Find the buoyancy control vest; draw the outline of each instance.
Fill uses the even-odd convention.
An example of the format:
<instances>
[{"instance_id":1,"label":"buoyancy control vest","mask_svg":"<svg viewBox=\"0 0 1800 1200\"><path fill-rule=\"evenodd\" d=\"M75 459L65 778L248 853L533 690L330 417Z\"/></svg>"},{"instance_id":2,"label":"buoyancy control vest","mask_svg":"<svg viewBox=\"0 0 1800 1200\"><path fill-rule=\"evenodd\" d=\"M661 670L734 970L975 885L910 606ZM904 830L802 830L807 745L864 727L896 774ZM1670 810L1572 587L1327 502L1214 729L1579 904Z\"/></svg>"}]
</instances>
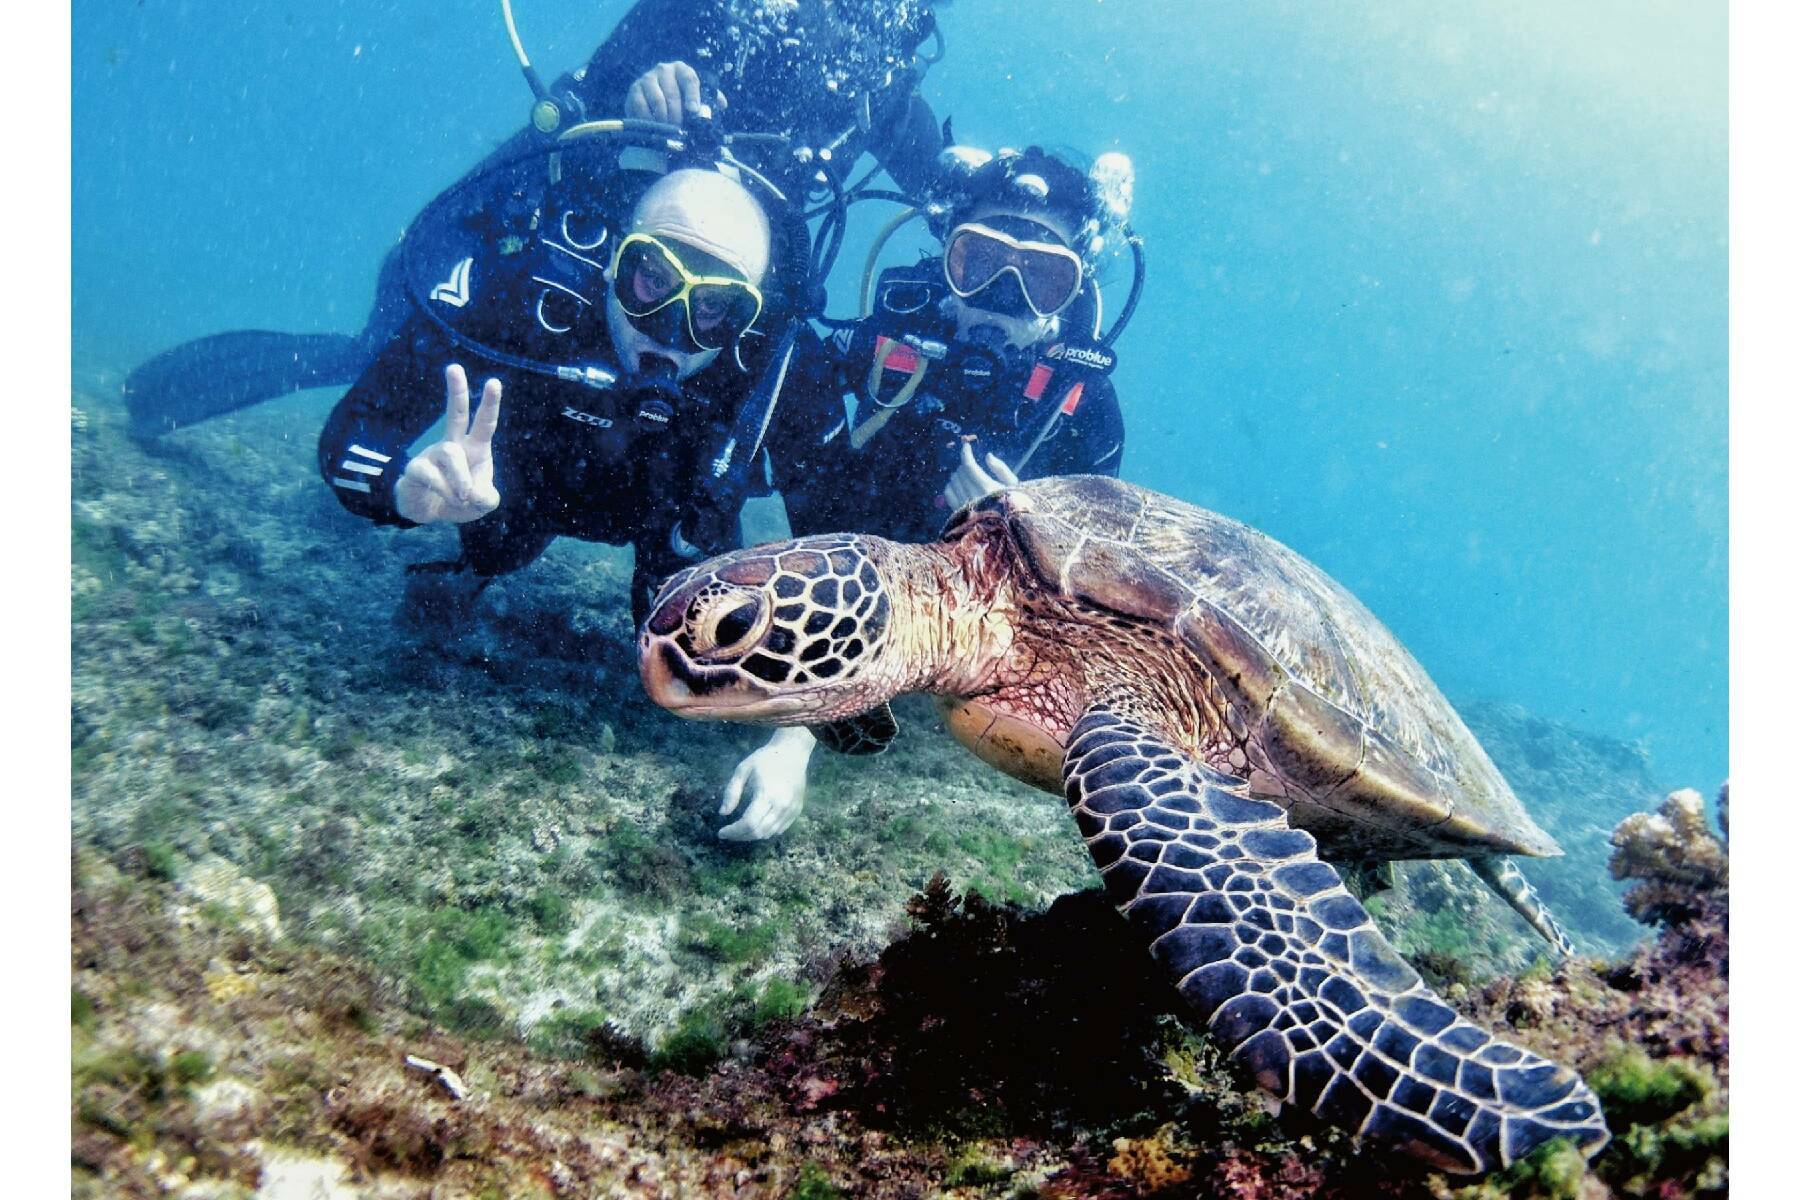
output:
<instances>
[{"instance_id":1,"label":"buoyancy control vest","mask_svg":"<svg viewBox=\"0 0 1800 1200\"><path fill-rule=\"evenodd\" d=\"M1094 336L1099 301L1091 282L1061 316L1059 334L1026 350L976 345L955 338L955 322L944 309L948 293L938 258L928 258L913 266L885 270L876 285L871 314L841 336L841 385L857 399L847 432L852 450L861 451L875 443L896 415L907 410L945 425L953 433L979 434L1016 472L1026 471L1036 450L1061 422L1074 416L1095 379L1107 376L1116 364L1116 354Z\"/></svg>"}]
</instances>

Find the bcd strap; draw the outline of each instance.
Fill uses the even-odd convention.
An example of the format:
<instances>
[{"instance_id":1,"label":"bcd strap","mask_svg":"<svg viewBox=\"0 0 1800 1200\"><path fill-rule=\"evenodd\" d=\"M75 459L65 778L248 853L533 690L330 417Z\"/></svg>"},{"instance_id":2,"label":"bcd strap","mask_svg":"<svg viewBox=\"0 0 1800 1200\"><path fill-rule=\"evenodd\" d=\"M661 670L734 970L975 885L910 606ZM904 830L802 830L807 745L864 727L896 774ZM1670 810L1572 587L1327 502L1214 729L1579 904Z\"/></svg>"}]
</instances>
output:
<instances>
[{"instance_id":1,"label":"bcd strap","mask_svg":"<svg viewBox=\"0 0 1800 1200\"><path fill-rule=\"evenodd\" d=\"M735 509L745 492L750 468L761 452L774 414L780 402L804 322L794 318L789 323L755 386L738 411L731 428L709 464L701 482L716 505Z\"/></svg>"},{"instance_id":2,"label":"bcd strap","mask_svg":"<svg viewBox=\"0 0 1800 1200\"><path fill-rule=\"evenodd\" d=\"M1043 398L1056 374L1056 370L1046 362L1040 361L1033 366L1022 392L1024 398L1035 403ZM1055 409L1062 416L1073 415L1081 401L1085 382L1078 378L1063 390L1061 400Z\"/></svg>"},{"instance_id":3,"label":"bcd strap","mask_svg":"<svg viewBox=\"0 0 1800 1200\"><path fill-rule=\"evenodd\" d=\"M852 431L849 442L853 450L859 450L886 425L894 413L905 406L915 395L928 369L928 359L920 350L904 342L877 335L869 373L865 386L865 395L878 409ZM884 372L889 370L905 373L906 378L891 400L882 400L881 385Z\"/></svg>"},{"instance_id":4,"label":"bcd strap","mask_svg":"<svg viewBox=\"0 0 1800 1200\"><path fill-rule=\"evenodd\" d=\"M1011 465L1014 472L1023 478L1023 472L1040 447L1062 419L1072 416L1080 404L1083 394L1083 381L1077 380L1064 393L1062 399L1047 415L1027 450L1017 463Z\"/></svg>"},{"instance_id":5,"label":"bcd strap","mask_svg":"<svg viewBox=\"0 0 1800 1200\"><path fill-rule=\"evenodd\" d=\"M1118 358L1108 347L1093 341L1058 341L1046 350L1043 357L1033 368L1024 390L1025 399L1035 402L1043 398L1053 379L1073 377L1057 404L1046 416L1026 452L1013 469L1021 473L1062 419L1074 416L1083 398L1086 379L1090 377L1104 378L1114 369Z\"/></svg>"}]
</instances>

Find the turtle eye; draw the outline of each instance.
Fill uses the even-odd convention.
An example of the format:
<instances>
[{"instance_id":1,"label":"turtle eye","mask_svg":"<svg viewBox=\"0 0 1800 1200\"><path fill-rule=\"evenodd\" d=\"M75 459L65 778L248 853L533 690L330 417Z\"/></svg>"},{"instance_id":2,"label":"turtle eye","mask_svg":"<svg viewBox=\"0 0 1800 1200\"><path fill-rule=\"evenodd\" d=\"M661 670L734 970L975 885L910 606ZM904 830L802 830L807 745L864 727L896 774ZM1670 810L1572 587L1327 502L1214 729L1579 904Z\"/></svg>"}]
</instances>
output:
<instances>
[{"instance_id":1,"label":"turtle eye","mask_svg":"<svg viewBox=\"0 0 1800 1200\"><path fill-rule=\"evenodd\" d=\"M760 598L753 594L721 595L705 606L698 622L698 649L707 656L731 655L747 649L763 632L765 608Z\"/></svg>"},{"instance_id":2,"label":"turtle eye","mask_svg":"<svg viewBox=\"0 0 1800 1200\"><path fill-rule=\"evenodd\" d=\"M759 607L753 603L747 602L733 609L720 618L716 627L716 639L721 647L733 646L743 639L754 629Z\"/></svg>"}]
</instances>

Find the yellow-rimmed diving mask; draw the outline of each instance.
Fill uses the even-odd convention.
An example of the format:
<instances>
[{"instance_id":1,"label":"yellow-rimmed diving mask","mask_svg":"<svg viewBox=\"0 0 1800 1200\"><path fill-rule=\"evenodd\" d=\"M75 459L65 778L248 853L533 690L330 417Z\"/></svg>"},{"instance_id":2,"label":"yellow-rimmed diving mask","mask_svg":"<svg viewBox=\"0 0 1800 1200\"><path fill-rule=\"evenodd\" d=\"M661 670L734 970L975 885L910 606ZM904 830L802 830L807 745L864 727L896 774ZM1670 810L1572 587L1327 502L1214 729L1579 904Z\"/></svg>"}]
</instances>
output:
<instances>
[{"instance_id":1,"label":"yellow-rimmed diving mask","mask_svg":"<svg viewBox=\"0 0 1800 1200\"><path fill-rule=\"evenodd\" d=\"M723 273L730 269L704 251L641 231L623 237L615 251L611 268L614 297L633 324L650 339L673 348L687 344L702 350L721 349L753 327L765 302L760 289L737 275Z\"/></svg>"}]
</instances>

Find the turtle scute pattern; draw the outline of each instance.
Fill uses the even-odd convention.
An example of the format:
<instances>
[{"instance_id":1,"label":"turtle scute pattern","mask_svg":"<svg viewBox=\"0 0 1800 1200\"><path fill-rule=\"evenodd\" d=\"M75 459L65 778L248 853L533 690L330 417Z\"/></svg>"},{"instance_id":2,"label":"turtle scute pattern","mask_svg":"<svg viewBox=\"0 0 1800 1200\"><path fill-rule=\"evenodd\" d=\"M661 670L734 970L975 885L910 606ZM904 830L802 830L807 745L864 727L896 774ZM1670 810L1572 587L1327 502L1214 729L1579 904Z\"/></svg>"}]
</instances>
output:
<instances>
[{"instance_id":1,"label":"turtle scute pattern","mask_svg":"<svg viewBox=\"0 0 1800 1200\"><path fill-rule=\"evenodd\" d=\"M1591 1154L1608 1139L1598 1103L1575 1073L1492 1037L1439 1000L1388 944L1330 867L1317 859L1313 837L1288 825L1280 805L1248 796L1239 781L1199 764L1123 713L1096 707L1072 731L1064 770L1067 797L1112 899L1151 942L1152 954L1216 1037L1277 1097L1364 1137L1394 1143L1451 1171L1468 1172L1501 1169L1553 1137L1567 1136Z\"/></svg>"},{"instance_id":2,"label":"turtle scute pattern","mask_svg":"<svg viewBox=\"0 0 1800 1200\"><path fill-rule=\"evenodd\" d=\"M1254 757L1269 764L1290 801L1306 805L1310 820L1382 825L1409 838L1408 858L1490 845L1510 852L1557 853L1555 843L1531 820L1485 752L1420 665L1366 607L1320 568L1279 542L1235 520L1111 478L1078 476L1037 481L990 498L988 511L1003 518L1037 574L1065 596L1169 630L1226 690L1229 715L1246 723Z\"/></svg>"},{"instance_id":3,"label":"turtle scute pattern","mask_svg":"<svg viewBox=\"0 0 1800 1200\"><path fill-rule=\"evenodd\" d=\"M678 595L683 588L693 589L686 608L702 603L710 593L745 587L766 589L774 604L771 626L756 650L742 658L739 668L765 683L803 685L834 679L882 644L888 634L890 604L875 569L849 535L829 535L768 548L768 553L741 552L716 570L705 563L671 579L662 589L663 598ZM672 633L683 652L701 660L705 656L678 627L682 607L662 604L651 619L651 633Z\"/></svg>"}]
</instances>

